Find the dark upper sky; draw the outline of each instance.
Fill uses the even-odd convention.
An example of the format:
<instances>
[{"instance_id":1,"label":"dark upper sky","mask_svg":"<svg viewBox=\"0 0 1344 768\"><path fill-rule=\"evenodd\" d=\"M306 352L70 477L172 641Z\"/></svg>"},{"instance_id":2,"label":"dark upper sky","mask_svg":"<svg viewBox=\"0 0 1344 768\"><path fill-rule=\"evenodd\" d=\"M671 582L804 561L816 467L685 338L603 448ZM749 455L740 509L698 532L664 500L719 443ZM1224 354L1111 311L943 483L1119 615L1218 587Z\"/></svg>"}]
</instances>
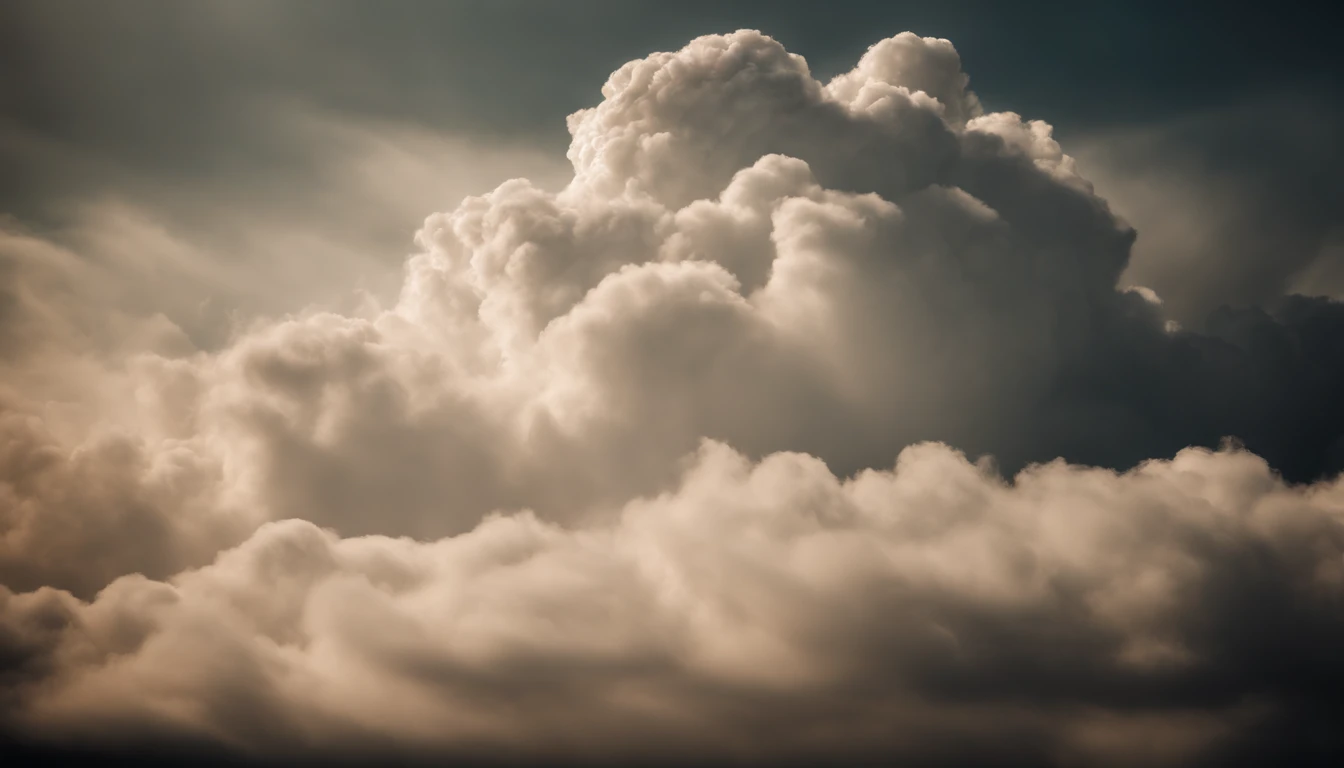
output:
<instances>
[{"instance_id":1,"label":"dark upper sky","mask_svg":"<svg viewBox=\"0 0 1344 768\"><path fill-rule=\"evenodd\" d=\"M1344 285L1338 212L1344 205L1340 143L1344 67L1333 15L1307 3L1023 2L563 2L353 2L19 0L0 6L0 214L67 242L82 228L81 205L111 199L134 208L188 242L210 245L225 261L259 249L238 236L267 218L324 232L384 265L400 262L412 230L426 213L451 207L461 195L483 191L509 175L547 176L536 157L549 160L552 178L563 172L564 115L597 102L605 77L622 63L657 50L675 50L696 35L753 26L777 37L824 79L846 70L875 41L907 29L953 40L985 106L1047 120L1107 198L1141 231L1131 278L1162 293L1173 315L1194 325L1220 304L1258 304L1289 291L1341 295ZM381 141L388 126L512 152L531 151L534 159L472 173L461 158L425 156L419 163L425 182L388 181L404 191L394 200L376 199L368 184L333 178L332 169L355 153L343 141L314 138L312 126L360 125ZM1165 215L1173 206L1202 211L1200 220L1174 223ZM419 149L397 145L411 166Z\"/></svg>"},{"instance_id":2,"label":"dark upper sky","mask_svg":"<svg viewBox=\"0 0 1344 768\"><path fill-rule=\"evenodd\" d=\"M219 172L222 166L282 163L288 147L274 146L249 119L249 106L266 99L292 98L340 111L415 121L435 128L539 143L562 150L566 141L560 117L595 101L604 76L625 61L658 50L676 49L696 34L758 27L805 57L822 78L844 70L875 40L905 29L953 40L986 105L1049 118L1065 137L1084 131L1150 122L1268 94L1290 94L1319 105L1338 105L1343 81L1334 23L1309 5L1288 3L1030 2L564 2L313 2L19 1L0 9L0 55L5 74L0 97L6 127L139 168L186 174ZM33 202L8 172L4 203ZM5 165L25 164L6 146Z\"/></svg>"}]
</instances>

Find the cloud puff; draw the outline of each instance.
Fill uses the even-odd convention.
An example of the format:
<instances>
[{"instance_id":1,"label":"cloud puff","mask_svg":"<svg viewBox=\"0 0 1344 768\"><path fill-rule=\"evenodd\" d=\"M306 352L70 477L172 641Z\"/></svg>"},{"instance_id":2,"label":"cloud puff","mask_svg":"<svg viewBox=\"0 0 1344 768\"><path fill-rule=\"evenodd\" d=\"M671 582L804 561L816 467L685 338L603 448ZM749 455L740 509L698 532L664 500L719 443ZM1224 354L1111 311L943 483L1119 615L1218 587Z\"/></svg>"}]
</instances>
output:
<instances>
[{"instance_id":1,"label":"cloud puff","mask_svg":"<svg viewBox=\"0 0 1344 768\"><path fill-rule=\"evenodd\" d=\"M1341 676L1327 650L1340 640L1341 487L1328 477L1344 465L1344 307L1328 300L1288 297L1274 310L1222 310L1200 334L1170 324L1154 291L1118 289L1134 240L1040 121L982 110L949 42L904 34L874 46L853 70L824 85L772 38L744 30L629 63L609 78L600 105L571 115L573 182L553 194L519 178L425 221L396 302L349 313L311 310L246 326L217 351L145 349L118 362L81 353L66 409L32 382L14 385L0 414L8 439L0 459L0 638L8 722L21 734L94 741L182 739L275 756L332 748L581 759L878 757L1068 763L1215 760L1304 738L1301 757L1339 749L1317 725L1339 714L1325 695ZM101 305L31 288L37 267L15 258L11 316L96 317ZM1022 473L1012 482L948 449L934 440ZM1204 452L1231 435L1253 451ZM5 362L31 371L29 350Z\"/></svg>"}]
</instances>

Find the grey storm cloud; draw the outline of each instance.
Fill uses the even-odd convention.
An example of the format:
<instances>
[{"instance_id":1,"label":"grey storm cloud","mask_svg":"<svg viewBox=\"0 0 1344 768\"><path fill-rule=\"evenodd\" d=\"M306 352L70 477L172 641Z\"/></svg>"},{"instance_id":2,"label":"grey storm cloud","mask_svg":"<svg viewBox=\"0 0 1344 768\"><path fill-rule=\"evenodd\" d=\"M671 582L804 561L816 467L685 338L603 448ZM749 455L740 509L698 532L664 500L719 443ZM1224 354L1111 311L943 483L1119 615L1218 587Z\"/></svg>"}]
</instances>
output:
<instances>
[{"instance_id":1,"label":"grey storm cloud","mask_svg":"<svg viewBox=\"0 0 1344 768\"><path fill-rule=\"evenodd\" d=\"M168 316L103 315L99 285L40 238L7 233L3 304L8 382L0 415L0 703L8 730L25 738L111 747L174 742L275 759L367 754L576 761L906 759L932 764L1253 764L1269 756L1324 760L1344 749L1327 724L1339 718L1344 562L1344 306L1330 299L1286 295L1267 308L1221 309L1196 331L1172 322L1152 288L1123 285L1134 238L1042 122L984 108L949 42L905 33L874 45L853 69L825 83L770 36L739 30L625 64L606 81L600 105L570 115L572 182L555 193L518 178L424 221L395 300L249 322L216 348L199 350Z\"/></svg>"}]
</instances>

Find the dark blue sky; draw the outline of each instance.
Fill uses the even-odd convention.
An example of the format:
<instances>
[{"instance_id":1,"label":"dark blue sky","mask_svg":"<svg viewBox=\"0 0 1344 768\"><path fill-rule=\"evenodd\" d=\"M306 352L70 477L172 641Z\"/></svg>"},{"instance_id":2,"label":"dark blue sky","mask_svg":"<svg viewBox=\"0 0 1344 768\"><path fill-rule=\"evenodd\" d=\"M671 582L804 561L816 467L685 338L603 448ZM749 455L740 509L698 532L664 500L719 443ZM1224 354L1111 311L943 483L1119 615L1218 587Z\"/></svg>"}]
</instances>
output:
<instances>
[{"instance_id":1,"label":"dark blue sky","mask_svg":"<svg viewBox=\"0 0 1344 768\"><path fill-rule=\"evenodd\" d=\"M495 0L451 3L419 0L300 2L21 0L0 5L0 212L39 230L60 231L80 202L114 196L148 210L170 224L183 219L183 199L215 212L233 206L244 219L248 202L278 196L291 203L329 194L333 150L276 124L276 104L316 113L330 121L372 121L543 153L563 163L566 114L597 102L606 75L626 61L659 50L675 50L696 35L758 27L804 56L822 79L848 69L871 43L904 30L952 39L985 107L1047 120L1103 191L1140 229L1137 278L1164 293L1174 313L1189 321L1222 303L1248 304L1301 287L1301 274L1310 273L1322 292L1344 291L1344 267L1320 256L1344 238L1337 221L1344 191L1344 58L1337 43L1338 15L1319 3L1107 2L718 2L679 2ZM456 203L441 196L416 201L345 238L400 259L408 234L427 211ZM1172 257L1152 213L1222 193L1193 251ZM292 212L322 224L346 217L327 209Z\"/></svg>"},{"instance_id":2,"label":"dark blue sky","mask_svg":"<svg viewBox=\"0 0 1344 768\"><path fill-rule=\"evenodd\" d=\"M5 119L32 130L79 140L96 135L130 153L136 143L169 135L201 153L228 137L195 132L192 124L230 100L254 91L293 92L340 108L413 117L444 127L535 137L563 144L563 127L555 118L595 101L605 75L625 61L655 50L675 49L693 36L743 27L760 28L806 58L822 77L848 68L869 44L903 29L950 39L958 46L974 86L989 106L1048 116L1062 130L1148 121L1180 112L1223 105L1263 92L1290 92L1333 105L1340 101L1342 68L1333 15L1305 3L1029 2L565 2L313 2L272 4L135 1L112 3L20 0L1 9L5 77L0 96Z\"/></svg>"}]
</instances>

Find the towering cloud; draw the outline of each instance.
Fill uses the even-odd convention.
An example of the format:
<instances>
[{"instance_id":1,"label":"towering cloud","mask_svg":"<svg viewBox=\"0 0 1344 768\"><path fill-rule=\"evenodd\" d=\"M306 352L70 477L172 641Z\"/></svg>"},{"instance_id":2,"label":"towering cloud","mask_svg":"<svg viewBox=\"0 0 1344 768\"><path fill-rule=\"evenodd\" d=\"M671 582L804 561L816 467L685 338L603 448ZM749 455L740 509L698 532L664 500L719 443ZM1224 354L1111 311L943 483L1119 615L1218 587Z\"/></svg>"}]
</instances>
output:
<instances>
[{"instance_id":1,"label":"towering cloud","mask_svg":"<svg viewBox=\"0 0 1344 768\"><path fill-rule=\"evenodd\" d=\"M1170 323L1153 291L1119 285L1134 239L1039 121L983 110L950 43L905 33L873 46L853 70L823 85L774 39L746 30L626 64L607 80L600 105L570 116L572 183L553 195L520 178L425 221L396 303L347 314L311 310L246 327L218 351L188 351L163 316L123 319L147 339L125 365L110 363L87 278L50 275L31 238L6 238L5 329L56 328L51 335L0 334L14 378L0 414L0 674L4 723L18 737L133 749L169 741L276 759L343 754L598 761L906 758L933 763L1172 764L1339 756L1332 691L1343 684L1344 490L1344 306L1324 298L1287 297L1273 310L1221 310L1199 334ZM57 379L75 406L57 407L48 391Z\"/></svg>"}]
</instances>

